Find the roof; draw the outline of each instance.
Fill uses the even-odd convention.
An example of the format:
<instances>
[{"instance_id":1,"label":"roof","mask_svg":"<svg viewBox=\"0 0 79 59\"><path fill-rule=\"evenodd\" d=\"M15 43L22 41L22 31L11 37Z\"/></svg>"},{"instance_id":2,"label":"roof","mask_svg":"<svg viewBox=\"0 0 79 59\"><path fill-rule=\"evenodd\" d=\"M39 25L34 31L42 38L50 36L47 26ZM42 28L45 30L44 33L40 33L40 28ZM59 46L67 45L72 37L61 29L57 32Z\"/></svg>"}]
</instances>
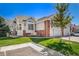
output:
<instances>
[{"instance_id":1,"label":"roof","mask_svg":"<svg viewBox=\"0 0 79 59\"><path fill-rule=\"evenodd\" d=\"M18 16L14 19L16 20L16 19L21 22L21 21L31 19L35 21L35 18L28 16Z\"/></svg>"},{"instance_id":2,"label":"roof","mask_svg":"<svg viewBox=\"0 0 79 59\"><path fill-rule=\"evenodd\" d=\"M52 18L54 16L52 15L44 17L43 17L37 20L40 21L45 20L47 18Z\"/></svg>"},{"instance_id":3,"label":"roof","mask_svg":"<svg viewBox=\"0 0 79 59\"><path fill-rule=\"evenodd\" d=\"M23 20L26 19L31 18L28 16L17 16L16 18Z\"/></svg>"},{"instance_id":4,"label":"roof","mask_svg":"<svg viewBox=\"0 0 79 59\"><path fill-rule=\"evenodd\" d=\"M13 21L14 23L14 20L8 20L5 22L7 24L5 25L12 26L14 25Z\"/></svg>"}]
</instances>

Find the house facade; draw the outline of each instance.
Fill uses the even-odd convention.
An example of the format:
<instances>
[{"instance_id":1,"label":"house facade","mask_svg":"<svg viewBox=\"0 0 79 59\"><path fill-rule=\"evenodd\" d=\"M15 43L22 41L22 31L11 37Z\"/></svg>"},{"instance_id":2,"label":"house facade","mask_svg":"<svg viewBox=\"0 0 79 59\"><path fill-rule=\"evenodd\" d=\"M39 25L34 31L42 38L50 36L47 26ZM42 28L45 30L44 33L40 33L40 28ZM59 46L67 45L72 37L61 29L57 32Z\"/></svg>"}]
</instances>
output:
<instances>
[{"instance_id":1,"label":"house facade","mask_svg":"<svg viewBox=\"0 0 79 59\"><path fill-rule=\"evenodd\" d=\"M16 26L16 31L18 36L28 36L36 34L35 33L35 19L31 17L19 16L15 18Z\"/></svg>"},{"instance_id":2,"label":"house facade","mask_svg":"<svg viewBox=\"0 0 79 59\"><path fill-rule=\"evenodd\" d=\"M61 33L61 29L59 27L55 27L51 24L51 20L52 16L44 17L37 20L36 19L32 17L22 16L18 16L11 22L12 24L11 26L9 23L9 25L11 29L11 33L12 31L15 35L20 36L30 36L34 35L44 37L49 37L62 36ZM70 35L70 24L69 23L66 27L65 29L64 27L64 36ZM12 25L12 29L11 27Z\"/></svg>"},{"instance_id":3,"label":"house facade","mask_svg":"<svg viewBox=\"0 0 79 59\"><path fill-rule=\"evenodd\" d=\"M11 32L11 35L24 36L36 35L35 34L35 23L36 23L34 18L25 16L18 16L13 20L8 22L9 27Z\"/></svg>"},{"instance_id":4,"label":"house facade","mask_svg":"<svg viewBox=\"0 0 79 59\"><path fill-rule=\"evenodd\" d=\"M51 21L53 21L52 18L53 16L51 14L51 16L40 18L42 19L38 19L36 26L37 25L36 29L37 27L36 33L37 31L37 35L41 36L52 37L62 36L61 29L60 27L55 27L53 26ZM66 36L70 35L70 24L68 24L64 29L64 36Z\"/></svg>"}]
</instances>

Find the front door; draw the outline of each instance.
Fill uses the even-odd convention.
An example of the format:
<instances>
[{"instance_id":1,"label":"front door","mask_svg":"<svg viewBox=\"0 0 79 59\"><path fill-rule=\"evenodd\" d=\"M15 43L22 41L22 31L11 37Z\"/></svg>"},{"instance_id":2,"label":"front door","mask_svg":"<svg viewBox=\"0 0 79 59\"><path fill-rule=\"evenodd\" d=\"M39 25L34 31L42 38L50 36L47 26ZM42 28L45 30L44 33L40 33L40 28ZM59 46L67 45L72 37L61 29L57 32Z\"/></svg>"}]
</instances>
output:
<instances>
[{"instance_id":1,"label":"front door","mask_svg":"<svg viewBox=\"0 0 79 59\"><path fill-rule=\"evenodd\" d=\"M23 30L23 36L26 36L26 32L27 31Z\"/></svg>"}]
</instances>

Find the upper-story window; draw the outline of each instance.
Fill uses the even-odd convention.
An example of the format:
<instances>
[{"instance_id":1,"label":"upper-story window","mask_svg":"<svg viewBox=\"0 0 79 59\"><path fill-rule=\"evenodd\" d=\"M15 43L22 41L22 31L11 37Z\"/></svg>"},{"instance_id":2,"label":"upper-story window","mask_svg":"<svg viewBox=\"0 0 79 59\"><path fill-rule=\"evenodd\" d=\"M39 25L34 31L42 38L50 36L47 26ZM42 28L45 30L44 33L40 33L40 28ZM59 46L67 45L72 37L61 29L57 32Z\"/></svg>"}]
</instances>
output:
<instances>
[{"instance_id":1,"label":"upper-story window","mask_svg":"<svg viewBox=\"0 0 79 59\"><path fill-rule=\"evenodd\" d=\"M33 30L34 28L33 24L28 24L28 30Z\"/></svg>"},{"instance_id":2,"label":"upper-story window","mask_svg":"<svg viewBox=\"0 0 79 59\"><path fill-rule=\"evenodd\" d=\"M19 26L19 30L23 29L22 28L20 23Z\"/></svg>"},{"instance_id":3,"label":"upper-story window","mask_svg":"<svg viewBox=\"0 0 79 59\"><path fill-rule=\"evenodd\" d=\"M23 23L25 27L26 25L26 20L23 20Z\"/></svg>"}]
</instances>

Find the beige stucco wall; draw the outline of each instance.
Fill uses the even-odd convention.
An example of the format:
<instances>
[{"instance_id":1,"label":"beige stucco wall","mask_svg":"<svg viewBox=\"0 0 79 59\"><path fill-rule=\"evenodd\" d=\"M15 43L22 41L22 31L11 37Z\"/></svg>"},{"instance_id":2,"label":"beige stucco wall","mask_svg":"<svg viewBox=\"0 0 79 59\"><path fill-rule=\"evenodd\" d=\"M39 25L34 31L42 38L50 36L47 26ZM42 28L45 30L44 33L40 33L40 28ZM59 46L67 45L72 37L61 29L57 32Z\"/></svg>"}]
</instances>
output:
<instances>
[{"instance_id":1,"label":"beige stucco wall","mask_svg":"<svg viewBox=\"0 0 79 59\"><path fill-rule=\"evenodd\" d=\"M45 28L44 21L42 22L40 22L36 24L36 30L45 30Z\"/></svg>"},{"instance_id":2,"label":"beige stucco wall","mask_svg":"<svg viewBox=\"0 0 79 59\"><path fill-rule=\"evenodd\" d=\"M25 22L26 23L26 26L24 26L23 19L18 19L18 18L16 18L17 25L16 26L17 26L17 34L18 36L23 36L23 30L25 30L26 31L26 33L31 33L33 35L33 34L36 34L34 33L35 32L35 22L32 19L26 18L24 20L27 20ZM28 29L28 24L34 24L34 30L30 30ZM22 29L20 30L18 28L20 23L21 24L21 27ZM33 22L29 22L29 20ZM29 19L29 20L28 20Z\"/></svg>"}]
</instances>

